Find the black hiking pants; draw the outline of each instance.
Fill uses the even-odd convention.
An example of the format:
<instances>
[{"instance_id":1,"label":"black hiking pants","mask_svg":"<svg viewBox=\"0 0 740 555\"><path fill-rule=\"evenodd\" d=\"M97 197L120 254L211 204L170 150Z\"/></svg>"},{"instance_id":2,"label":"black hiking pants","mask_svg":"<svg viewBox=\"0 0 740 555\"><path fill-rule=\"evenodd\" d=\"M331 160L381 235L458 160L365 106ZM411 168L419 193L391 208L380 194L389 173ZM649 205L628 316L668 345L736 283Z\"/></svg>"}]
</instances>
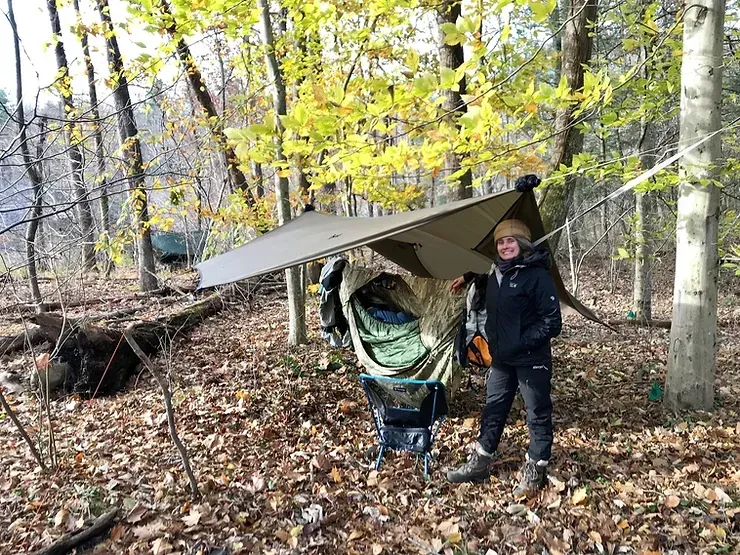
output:
<instances>
[{"instance_id":1,"label":"black hiking pants","mask_svg":"<svg viewBox=\"0 0 740 555\"><path fill-rule=\"evenodd\" d=\"M530 366L513 366L499 363L495 363L490 369L487 381L487 400L482 413L480 435L478 441L485 451L492 454L497 450L518 386L523 397L526 409L530 440L528 451L530 459L537 461L550 459L553 439L551 388L551 364Z\"/></svg>"}]
</instances>

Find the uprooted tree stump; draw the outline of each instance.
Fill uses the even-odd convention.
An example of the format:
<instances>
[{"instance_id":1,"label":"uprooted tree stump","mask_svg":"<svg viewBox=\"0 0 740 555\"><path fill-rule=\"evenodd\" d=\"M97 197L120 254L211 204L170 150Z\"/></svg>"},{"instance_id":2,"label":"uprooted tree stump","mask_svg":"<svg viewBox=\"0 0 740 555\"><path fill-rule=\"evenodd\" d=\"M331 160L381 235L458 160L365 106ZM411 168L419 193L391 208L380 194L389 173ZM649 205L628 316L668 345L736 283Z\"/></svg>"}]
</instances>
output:
<instances>
[{"instance_id":1,"label":"uprooted tree stump","mask_svg":"<svg viewBox=\"0 0 740 555\"><path fill-rule=\"evenodd\" d=\"M122 331L72 322L58 315L43 313L34 316L29 320L38 325L42 333L52 341L51 359L41 364L35 382L42 390L51 392L61 389L68 393L77 393L86 398L115 393L121 390L127 381L139 369L140 359L124 338ZM130 334L145 354L150 356L157 352L177 335L187 333L206 318L218 312L224 303L220 295L214 294L170 316L135 324L128 329Z\"/></svg>"}]
</instances>

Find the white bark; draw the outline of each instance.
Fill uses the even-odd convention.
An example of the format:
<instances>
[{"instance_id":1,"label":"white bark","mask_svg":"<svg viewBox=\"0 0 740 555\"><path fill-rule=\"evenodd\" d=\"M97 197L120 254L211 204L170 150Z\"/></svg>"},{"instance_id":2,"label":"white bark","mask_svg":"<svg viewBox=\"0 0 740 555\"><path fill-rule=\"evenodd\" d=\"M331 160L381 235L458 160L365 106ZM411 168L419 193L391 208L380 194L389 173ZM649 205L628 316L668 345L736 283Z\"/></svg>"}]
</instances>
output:
<instances>
[{"instance_id":1,"label":"white bark","mask_svg":"<svg viewBox=\"0 0 740 555\"><path fill-rule=\"evenodd\" d=\"M666 389L666 401L672 409L685 408L711 410L713 405L716 362L717 296L718 253L717 248L718 218L718 188L702 180L714 179L721 152L721 144L719 134L681 159L678 210L676 271L673 306L673 317ZM681 144L686 145L720 128L720 115L723 25L725 6L724 0L698 0L689 7L685 18L683 43L684 53L681 78Z\"/></svg>"},{"instance_id":2,"label":"white bark","mask_svg":"<svg viewBox=\"0 0 740 555\"><path fill-rule=\"evenodd\" d=\"M286 116L286 92L281 70L274 51L274 36L271 23L268 0L258 0L258 5L261 11L261 27L263 43L266 51L265 56L269 79L273 86L274 106L278 131L278 136L276 140L276 161L281 162L287 162L282 147L282 137L283 131L279 116ZM290 268L285 271L289 309L289 325L288 344L295 345L306 343L307 339L305 317L305 305L300 268ZM281 177L276 171L275 178L278 218L279 224L284 226L291 218L288 177Z\"/></svg>"}]
</instances>

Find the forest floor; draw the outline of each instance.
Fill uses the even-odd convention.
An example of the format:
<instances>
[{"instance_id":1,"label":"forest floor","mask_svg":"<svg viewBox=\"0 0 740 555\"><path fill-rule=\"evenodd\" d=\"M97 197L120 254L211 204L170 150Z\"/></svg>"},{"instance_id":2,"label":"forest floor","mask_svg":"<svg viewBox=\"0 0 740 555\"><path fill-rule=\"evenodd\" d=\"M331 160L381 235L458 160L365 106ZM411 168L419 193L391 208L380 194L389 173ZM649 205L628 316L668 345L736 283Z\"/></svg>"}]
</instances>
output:
<instances>
[{"instance_id":1,"label":"forest floor","mask_svg":"<svg viewBox=\"0 0 740 555\"><path fill-rule=\"evenodd\" d=\"M423 479L421 462L407 453L389 453L378 473L366 453L375 444L374 429L357 376L359 372L351 351L333 351L319 339L315 297L310 301L310 344L293 349L286 346L287 307L281 294L259 295L249 304L231 304L156 359L171 372L178 429L187 448L204 498L197 504L190 501L186 477L168 434L160 390L148 373L142 373L123 394L88 401L69 396L50 403L59 462L54 474L42 475L10 419L0 411L0 554L33 552L112 507L119 507L119 519L108 538L89 553L190 553L198 538L236 553L478 554L531 553L738 553L740 545L740 282L725 276L721 290L716 409L711 413L672 413L650 398L651 387L664 383L669 335L665 329L621 326L618 333L568 314L562 335L554 341L555 446L549 486L525 503L511 496L526 447L527 430L521 401L514 406L490 483L450 485L444 472L464 459L466 447L475 440L483 395L483 375L474 376L475 390L463 387L452 403L451 412L438 437L430 482ZM629 307L631 277L626 267L609 282L604 267L595 264L583 272L581 299L605 318L624 318ZM34 437L38 432L38 403L33 393L6 390L6 396ZM100 280L80 287L88 298L114 298L134 292L135 281ZM141 302L139 318L177 309L178 305L130 300L97 305L88 312L106 312ZM667 319L670 313L670 271L656 271L655 317ZM0 370L28 370L33 363L28 355L0 358ZM17 324L17 315L4 314L2 328Z\"/></svg>"}]
</instances>

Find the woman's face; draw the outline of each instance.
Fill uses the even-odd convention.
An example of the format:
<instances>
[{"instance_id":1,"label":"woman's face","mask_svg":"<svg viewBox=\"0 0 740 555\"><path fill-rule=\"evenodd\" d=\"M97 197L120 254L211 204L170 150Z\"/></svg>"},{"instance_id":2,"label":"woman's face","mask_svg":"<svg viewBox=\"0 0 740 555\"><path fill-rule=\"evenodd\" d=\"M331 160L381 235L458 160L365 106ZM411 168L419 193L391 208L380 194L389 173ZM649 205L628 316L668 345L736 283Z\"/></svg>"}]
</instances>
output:
<instances>
[{"instance_id":1,"label":"woman's face","mask_svg":"<svg viewBox=\"0 0 740 555\"><path fill-rule=\"evenodd\" d=\"M500 260L510 260L515 258L519 255L521 250L519 244L514 237L509 236L501 238L497 241L497 249Z\"/></svg>"}]
</instances>

